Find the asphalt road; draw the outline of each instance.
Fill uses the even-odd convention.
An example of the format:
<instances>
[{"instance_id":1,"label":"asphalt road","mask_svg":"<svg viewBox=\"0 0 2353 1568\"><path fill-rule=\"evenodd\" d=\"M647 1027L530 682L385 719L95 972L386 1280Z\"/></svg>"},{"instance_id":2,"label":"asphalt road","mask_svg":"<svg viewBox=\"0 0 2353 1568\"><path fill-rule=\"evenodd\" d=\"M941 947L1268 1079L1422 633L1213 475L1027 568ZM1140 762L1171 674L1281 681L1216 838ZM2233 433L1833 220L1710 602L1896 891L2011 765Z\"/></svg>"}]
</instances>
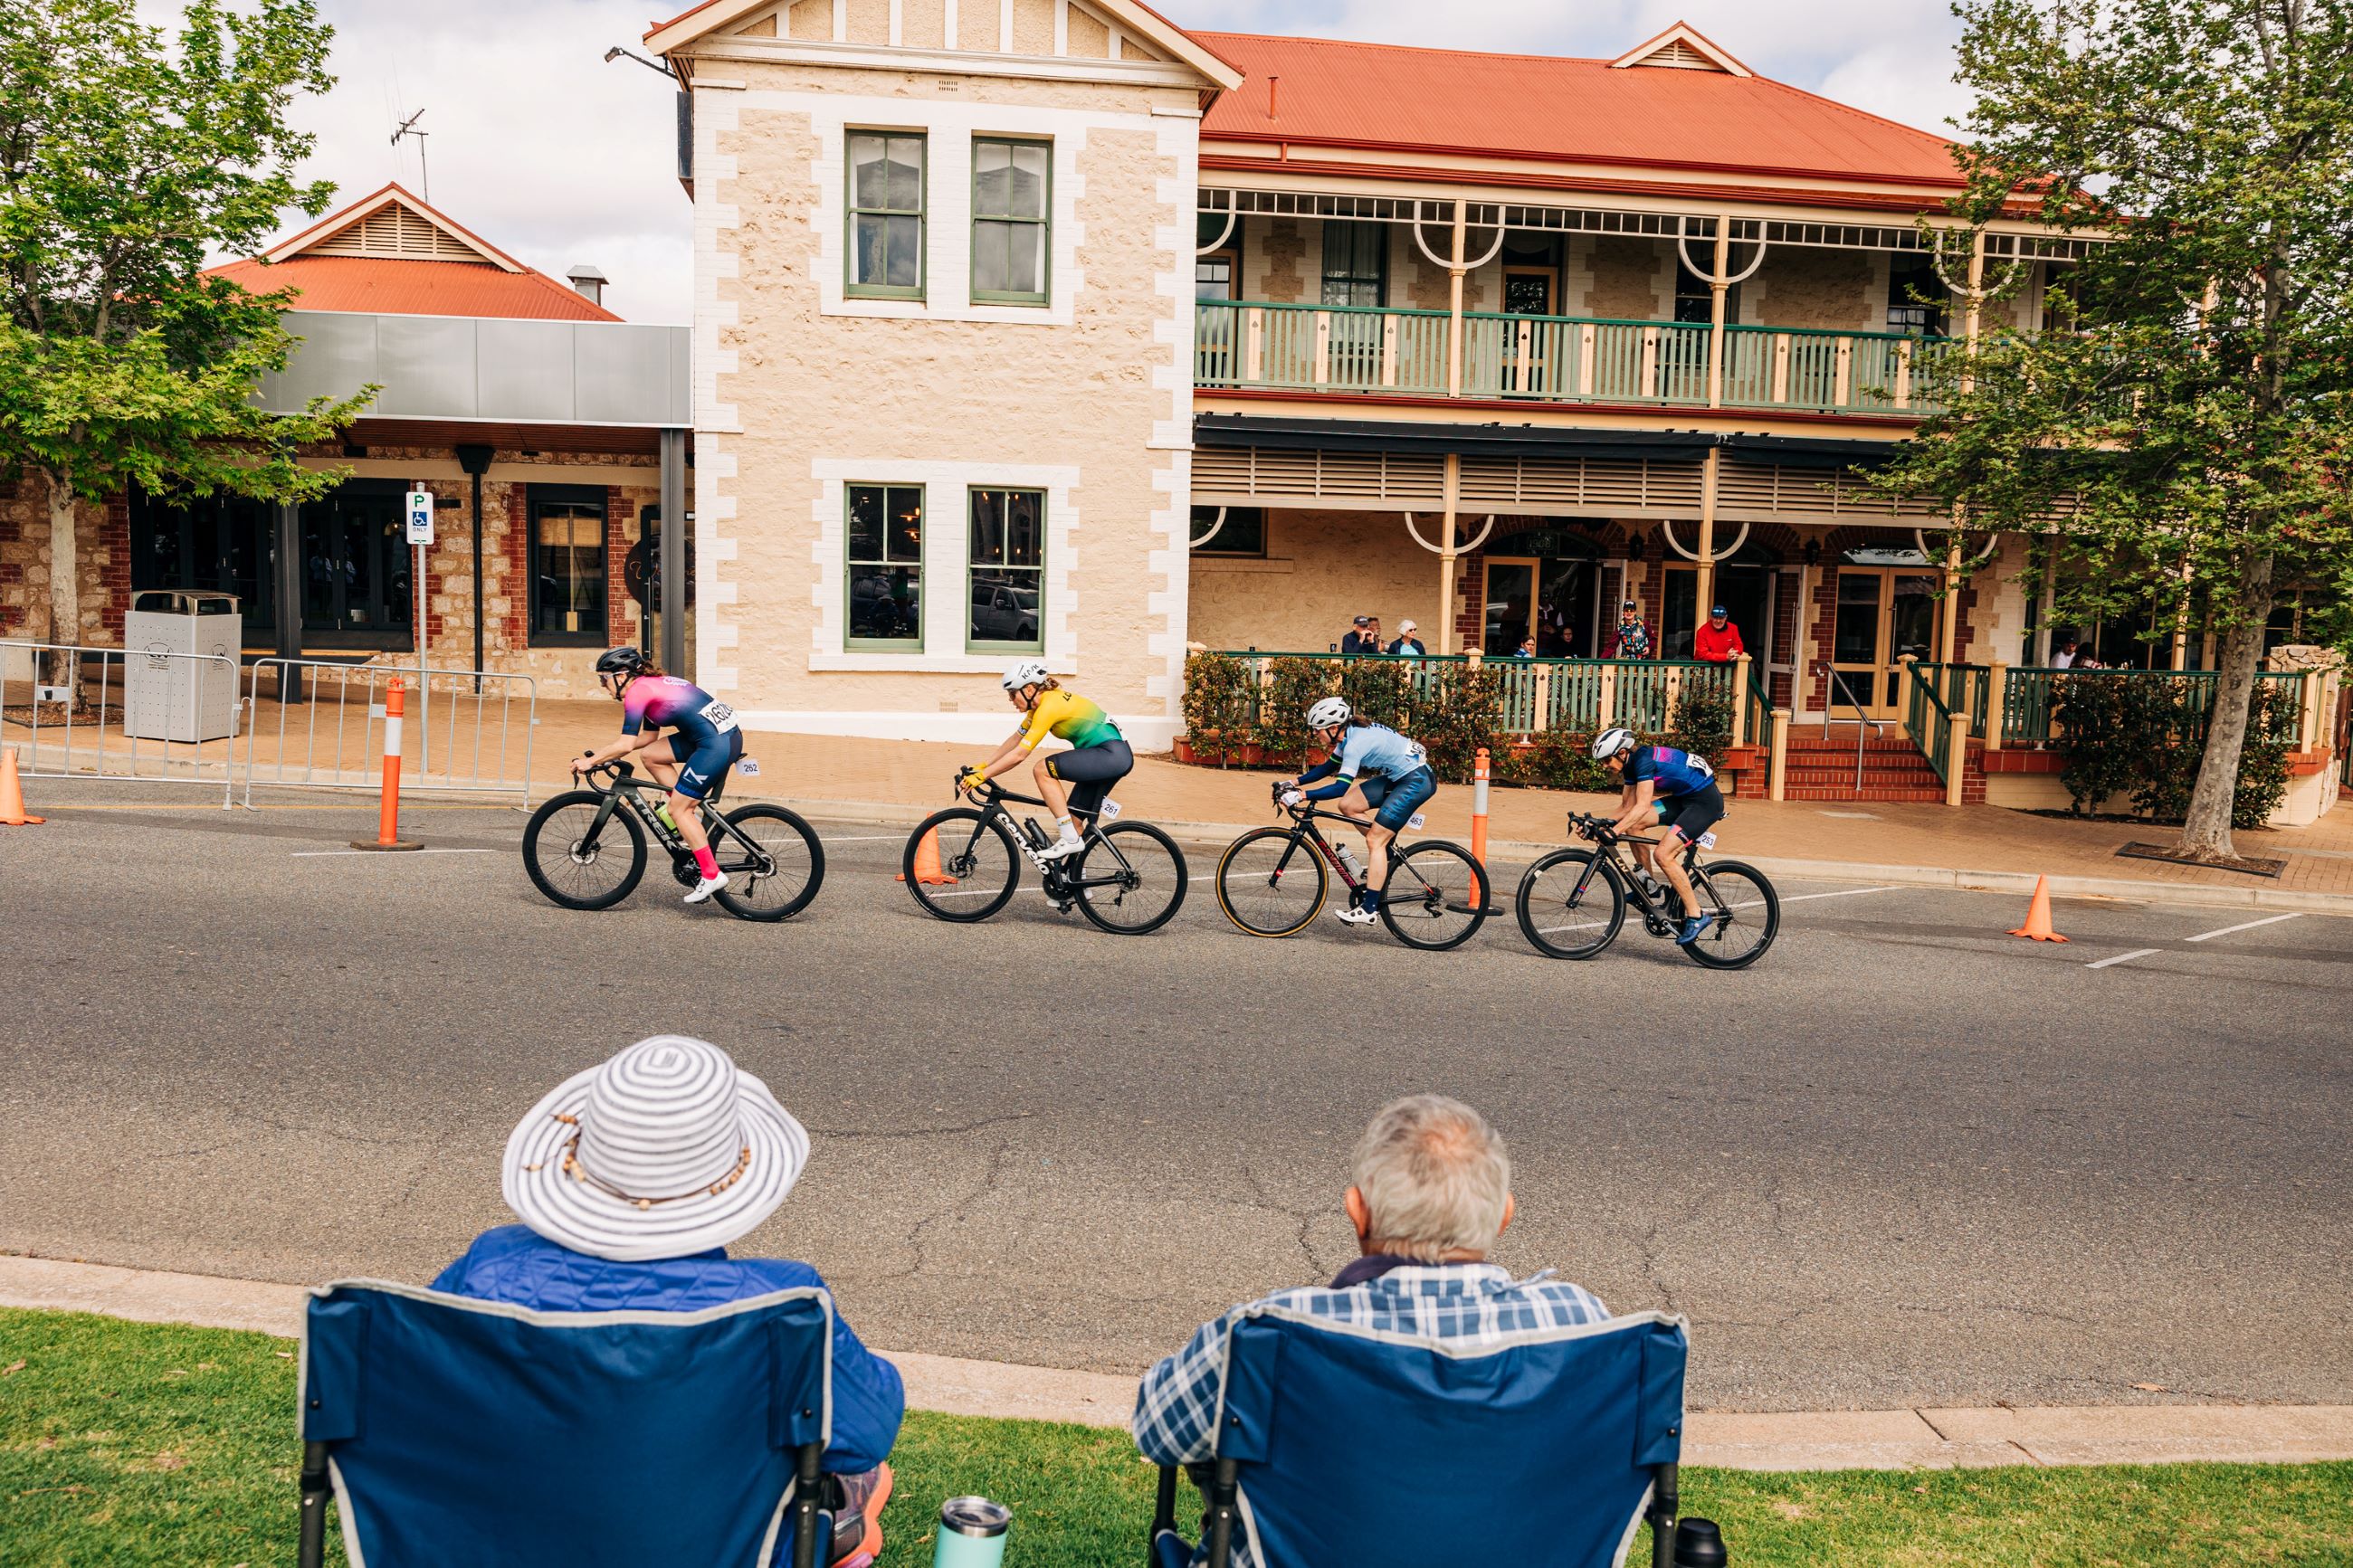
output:
<instances>
[{"instance_id":1,"label":"asphalt road","mask_svg":"<svg viewBox=\"0 0 2353 1568\"><path fill-rule=\"evenodd\" d=\"M752 1246L818 1264L862 1334L883 1346L1108 1371L1137 1369L1233 1300L1329 1276L1354 1249L1337 1205L1350 1142L1371 1109L1396 1092L1435 1088L1481 1105L1512 1140L1520 1211L1499 1260L1580 1280L1617 1309L1672 1308L1694 1321L1693 1403L1738 1408L2121 1402L2171 1397L2353 1403L2352 921L2312 915L2194 941L2253 915L2063 900L2063 947L2003 937L2022 912L2013 896L1795 884L1778 947L1749 973L1708 973L1636 931L1590 964L1539 958L1505 917L1455 953L1423 954L1328 920L1289 942L1254 941L1228 927L1208 892L1209 850L1185 912L1153 938L1111 938L1027 895L983 927L935 923L892 880L904 828L823 822L832 866L818 903L779 928L681 908L664 881L606 915L550 907L522 873L519 814L478 808L413 813L436 855L330 855L373 823L362 810L237 811L94 788L45 792L49 826L0 831L0 1249L297 1282L362 1274L422 1281L502 1213L496 1158L513 1121L553 1082L635 1037L668 1028L707 1036L767 1079L816 1138L810 1172Z\"/></svg>"}]
</instances>

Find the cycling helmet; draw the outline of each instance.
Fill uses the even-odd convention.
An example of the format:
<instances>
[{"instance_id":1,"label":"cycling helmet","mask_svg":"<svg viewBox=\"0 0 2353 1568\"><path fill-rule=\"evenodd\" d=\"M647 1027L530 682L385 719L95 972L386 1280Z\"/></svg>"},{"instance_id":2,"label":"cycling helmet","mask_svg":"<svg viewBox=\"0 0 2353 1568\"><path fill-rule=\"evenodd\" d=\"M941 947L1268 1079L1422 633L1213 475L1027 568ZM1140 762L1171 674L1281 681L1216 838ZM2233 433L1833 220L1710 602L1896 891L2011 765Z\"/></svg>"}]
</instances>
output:
<instances>
[{"instance_id":1,"label":"cycling helmet","mask_svg":"<svg viewBox=\"0 0 2353 1568\"><path fill-rule=\"evenodd\" d=\"M633 679L646 671L650 661L635 647L623 646L606 650L596 661L595 669L600 683L608 685L617 696Z\"/></svg>"},{"instance_id":2,"label":"cycling helmet","mask_svg":"<svg viewBox=\"0 0 2353 1568\"><path fill-rule=\"evenodd\" d=\"M1036 659L1018 660L1008 666L1002 679L1003 689L1008 692L1016 692L1029 686L1042 685L1050 679L1050 673L1044 661Z\"/></svg>"},{"instance_id":3,"label":"cycling helmet","mask_svg":"<svg viewBox=\"0 0 2353 1568\"><path fill-rule=\"evenodd\" d=\"M1633 747L1637 741L1631 730L1622 726L1614 726L1599 734L1591 744L1590 754L1595 761L1604 761Z\"/></svg>"},{"instance_id":4,"label":"cycling helmet","mask_svg":"<svg viewBox=\"0 0 2353 1568\"><path fill-rule=\"evenodd\" d=\"M1306 723L1311 731L1318 731L1345 724L1352 718L1352 708L1345 700L1336 697L1327 697L1314 703L1306 714Z\"/></svg>"}]
</instances>

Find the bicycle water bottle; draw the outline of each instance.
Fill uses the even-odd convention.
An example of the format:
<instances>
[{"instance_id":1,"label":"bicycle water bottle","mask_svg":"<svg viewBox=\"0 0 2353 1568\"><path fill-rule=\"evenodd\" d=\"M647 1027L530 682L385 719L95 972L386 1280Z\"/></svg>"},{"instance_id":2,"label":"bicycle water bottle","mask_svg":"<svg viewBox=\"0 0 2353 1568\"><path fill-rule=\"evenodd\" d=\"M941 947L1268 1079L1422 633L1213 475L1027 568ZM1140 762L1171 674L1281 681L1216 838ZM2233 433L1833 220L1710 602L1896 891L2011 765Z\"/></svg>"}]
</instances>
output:
<instances>
[{"instance_id":1,"label":"bicycle water bottle","mask_svg":"<svg viewBox=\"0 0 2353 1568\"><path fill-rule=\"evenodd\" d=\"M1361 881L1366 874L1366 869L1349 847L1345 845L1335 846L1335 852L1352 879Z\"/></svg>"},{"instance_id":2,"label":"bicycle water bottle","mask_svg":"<svg viewBox=\"0 0 2353 1568\"><path fill-rule=\"evenodd\" d=\"M941 1506L933 1568L998 1568L1004 1554L1011 1511L1004 1505L979 1496L950 1498Z\"/></svg>"}]
</instances>

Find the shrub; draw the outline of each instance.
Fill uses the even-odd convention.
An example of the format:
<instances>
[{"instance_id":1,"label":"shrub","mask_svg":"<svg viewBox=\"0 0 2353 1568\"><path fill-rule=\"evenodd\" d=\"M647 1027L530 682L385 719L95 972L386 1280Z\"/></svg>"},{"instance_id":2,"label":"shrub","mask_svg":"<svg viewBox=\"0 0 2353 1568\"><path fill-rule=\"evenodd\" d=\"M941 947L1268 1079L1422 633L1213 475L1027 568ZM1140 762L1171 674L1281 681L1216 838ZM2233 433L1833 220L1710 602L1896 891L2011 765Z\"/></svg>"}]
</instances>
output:
<instances>
[{"instance_id":1,"label":"shrub","mask_svg":"<svg viewBox=\"0 0 2353 1568\"><path fill-rule=\"evenodd\" d=\"M2159 821L2179 821L2185 816L2202 758L2209 720L2200 682L2125 672L2071 675L2061 679L2052 702L2062 738L2062 780L2078 814L2096 809L2102 800L2126 794L2137 813ZM2260 683L2252 700L2232 808L2234 827L2261 827L2284 797L2288 781L2287 758L2295 739L2297 708L2290 694L2269 683Z\"/></svg>"},{"instance_id":2,"label":"shrub","mask_svg":"<svg viewBox=\"0 0 2353 1568\"><path fill-rule=\"evenodd\" d=\"M1181 710L1187 730L1187 739L1196 755L1206 755L1214 751L1220 766L1250 740L1256 686L1253 671L1247 661L1222 653L1200 652L1187 656Z\"/></svg>"}]
</instances>

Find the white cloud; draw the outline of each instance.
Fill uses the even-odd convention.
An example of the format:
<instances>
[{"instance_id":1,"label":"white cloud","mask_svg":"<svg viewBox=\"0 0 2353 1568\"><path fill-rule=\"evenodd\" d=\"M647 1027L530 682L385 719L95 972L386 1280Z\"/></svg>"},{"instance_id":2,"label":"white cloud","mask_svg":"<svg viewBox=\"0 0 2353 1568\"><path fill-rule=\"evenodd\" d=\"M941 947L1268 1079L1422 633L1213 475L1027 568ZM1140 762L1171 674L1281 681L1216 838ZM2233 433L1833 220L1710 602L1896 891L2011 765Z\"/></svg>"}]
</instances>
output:
<instances>
[{"instance_id":1,"label":"white cloud","mask_svg":"<svg viewBox=\"0 0 2353 1568\"><path fill-rule=\"evenodd\" d=\"M670 85L638 65L600 60L611 44L635 45L647 26L647 0L322 0L335 29L333 92L297 107L297 121L321 137L307 173L335 181L348 201L396 176L415 189L420 183L416 144L386 144L396 121L421 107L433 205L530 264L560 278L575 262L595 262L612 279L606 302L630 321L682 323L691 318L691 213L674 175L675 122ZM1924 129L1941 131L1967 99L1949 79L1957 24L1939 0L1459 0L1437 12L1421 0L1163 0L1162 8L1184 26L1281 32L1480 49L1609 58L1683 18L1761 73ZM649 0L664 15L683 5ZM149 0L151 14L177 9Z\"/></svg>"}]
</instances>

